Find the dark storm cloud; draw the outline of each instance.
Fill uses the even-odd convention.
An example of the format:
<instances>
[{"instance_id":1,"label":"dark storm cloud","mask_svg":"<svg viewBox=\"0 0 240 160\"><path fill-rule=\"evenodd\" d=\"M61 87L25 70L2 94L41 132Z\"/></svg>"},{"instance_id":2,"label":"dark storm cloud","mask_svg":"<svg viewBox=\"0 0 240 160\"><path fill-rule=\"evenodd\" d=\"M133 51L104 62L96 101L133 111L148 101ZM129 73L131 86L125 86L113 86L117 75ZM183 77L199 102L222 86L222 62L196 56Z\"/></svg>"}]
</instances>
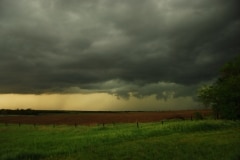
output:
<instances>
[{"instance_id":1,"label":"dark storm cloud","mask_svg":"<svg viewBox=\"0 0 240 160\"><path fill-rule=\"evenodd\" d=\"M159 98L171 96L185 96L192 95L199 84L205 81L209 81L217 76L218 70L221 65L239 53L240 49L239 44L240 31L239 4L239 0L232 0L226 1L220 0L206 1L208 0L196 1L185 0L179 1L152 0L144 1L134 0L130 1L124 0L113 1L109 0L87 1L62 1L50 0L46 1L34 0L0 0L0 91L2 93L58 93L81 92L105 92L128 98L130 93L138 97L155 94Z\"/></svg>"}]
</instances>

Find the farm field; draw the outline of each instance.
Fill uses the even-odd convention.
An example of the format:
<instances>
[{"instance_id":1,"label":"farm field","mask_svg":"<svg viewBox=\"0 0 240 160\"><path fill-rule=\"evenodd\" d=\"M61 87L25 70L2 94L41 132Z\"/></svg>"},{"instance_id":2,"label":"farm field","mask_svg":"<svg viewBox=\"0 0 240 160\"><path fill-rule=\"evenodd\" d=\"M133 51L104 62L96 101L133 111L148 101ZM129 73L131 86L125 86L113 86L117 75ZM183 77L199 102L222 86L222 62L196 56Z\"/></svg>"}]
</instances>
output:
<instances>
[{"instance_id":1,"label":"farm field","mask_svg":"<svg viewBox=\"0 0 240 160\"><path fill-rule=\"evenodd\" d=\"M185 111L170 111L148 112L66 112L60 113L50 112L46 112L46 111L36 115L4 115L0 116L0 123L13 124L34 124L57 125L61 124L72 125L90 125L116 123L124 123L147 122L158 122L163 120L176 119L182 120L187 119L196 118L196 113L200 114L204 117L210 116L212 114L211 110L187 110Z\"/></svg>"},{"instance_id":2,"label":"farm field","mask_svg":"<svg viewBox=\"0 0 240 160\"><path fill-rule=\"evenodd\" d=\"M168 120L163 123L157 122L139 123L138 128L136 123L121 123L101 125L79 125L75 127L71 125L40 125L34 126L30 124L23 124L19 126L18 124L0 124L0 159L3 160L32 160L55 160L64 159L73 160L77 159L90 160L105 160L109 159L114 160L127 160L131 159L140 160L170 159L183 160L189 159L200 160L239 160L240 156L240 121L210 120L184 120Z\"/></svg>"}]
</instances>

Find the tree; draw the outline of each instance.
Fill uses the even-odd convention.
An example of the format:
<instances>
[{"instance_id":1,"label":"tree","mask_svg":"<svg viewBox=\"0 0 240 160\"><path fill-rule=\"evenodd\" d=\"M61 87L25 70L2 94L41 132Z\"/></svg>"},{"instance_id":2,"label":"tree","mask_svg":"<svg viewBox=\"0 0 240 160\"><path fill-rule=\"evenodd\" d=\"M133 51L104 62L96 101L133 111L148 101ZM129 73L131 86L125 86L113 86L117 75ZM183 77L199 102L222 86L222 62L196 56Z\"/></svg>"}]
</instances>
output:
<instances>
[{"instance_id":1,"label":"tree","mask_svg":"<svg viewBox=\"0 0 240 160\"><path fill-rule=\"evenodd\" d=\"M227 63L221 68L220 72L220 76L212 85L204 86L201 87L198 92L198 99L204 104L212 108L214 112L222 118L229 119L240 119L240 56L239 56Z\"/></svg>"}]
</instances>

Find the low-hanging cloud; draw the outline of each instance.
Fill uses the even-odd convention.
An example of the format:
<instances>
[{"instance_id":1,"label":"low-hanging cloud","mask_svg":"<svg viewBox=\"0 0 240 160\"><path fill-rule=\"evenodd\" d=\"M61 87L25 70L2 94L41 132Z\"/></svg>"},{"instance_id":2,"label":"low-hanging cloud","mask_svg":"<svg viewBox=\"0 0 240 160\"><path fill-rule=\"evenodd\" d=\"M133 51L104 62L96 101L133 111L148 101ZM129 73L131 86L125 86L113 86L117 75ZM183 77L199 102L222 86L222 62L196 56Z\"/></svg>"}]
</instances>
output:
<instances>
[{"instance_id":1,"label":"low-hanging cloud","mask_svg":"<svg viewBox=\"0 0 240 160\"><path fill-rule=\"evenodd\" d=\"M216 78L220 66L240 52L239 42L240 32L239 0L222 1L216 0L210 1L204 0L195 2L190 0L177 1L173 0L166 1L162 0L135 1L119 0L115 1L107 0L87 1L83 0L79 1L70 0L66 1L61 0L57 1L51 0L47 1L37 0L32 1L24 0L13 1L7 0L0 0L0 7L0 93L31 93L35 94L50 93L74 93L103 92L126 98L132 95L138 97L154 95L158 98L189 96L193 95L197 86L201 83Z\"/></svg>"}]
</instances>

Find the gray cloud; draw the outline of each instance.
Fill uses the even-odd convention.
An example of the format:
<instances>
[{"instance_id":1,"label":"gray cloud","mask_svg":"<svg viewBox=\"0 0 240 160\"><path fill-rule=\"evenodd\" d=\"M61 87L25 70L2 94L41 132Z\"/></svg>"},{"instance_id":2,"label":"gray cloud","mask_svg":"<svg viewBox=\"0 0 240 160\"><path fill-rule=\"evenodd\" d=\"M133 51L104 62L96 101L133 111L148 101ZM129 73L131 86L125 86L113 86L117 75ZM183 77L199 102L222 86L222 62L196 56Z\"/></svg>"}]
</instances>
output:
<instances>
[{"instance_id":1,"label":"gray cloud","mask_svg":"<svg viewBox=\"0 0 240 160\"><path fill-rule=\"evenodd\" d=\"M162 0L136 1L119 0L115 1L108 0L91 2L83 0L79 1L72 0L64 1L20 0L16 1L8 0L0 0L0 7L0 62L0 93L32 93L36 94L47 93L94 92L107 92L122 97L128 97L130 93L138 97L155 94L159 98L171 96L192 96L200 83L216 78L220 66L240 52L239 42L240 32L239 0L222 1L216 0L211 1L203 0L198 2L187 0L178 1L172 0L166 1Z\"/></svg>"}]
</instances>

